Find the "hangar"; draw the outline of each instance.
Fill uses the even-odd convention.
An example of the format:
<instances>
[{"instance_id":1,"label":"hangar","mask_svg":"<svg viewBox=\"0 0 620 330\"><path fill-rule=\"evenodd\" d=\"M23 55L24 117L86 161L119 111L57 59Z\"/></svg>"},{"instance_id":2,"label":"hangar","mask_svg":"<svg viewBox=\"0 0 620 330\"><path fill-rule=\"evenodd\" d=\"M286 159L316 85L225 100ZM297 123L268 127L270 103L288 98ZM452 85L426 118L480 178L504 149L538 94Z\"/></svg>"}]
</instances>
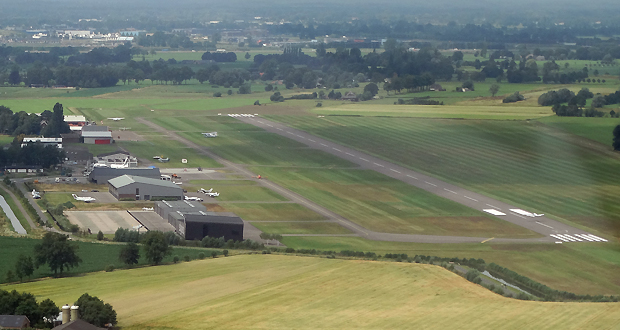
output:
<instances>
[{"instance_id":1,"label":"hangar","mask_svg":"<svg viewBox=\"0 0 620 330\"><path fill-rule=\"evenodd\" d=\"M88 174L88 180L92 182L100 184L104 184L108 182L108 180L124 175L137 176L155 179L160 179L161 176L159 168L122 168L100 167L94 167Z\"/></svg>"},{"instance_id":2,"label":"hangar","mask_svg":"<svg viewBox=\"0 0 620 330\"><path fill-rule=\"evenodd\" d=\"M223 237L226 241L230 240L239 241L243 240L244 221L233 213L223 212L211 212L207 211L205 206L197 202L183 201L162 201L156 203L154 211L167 221L174 227L176 232L187 240L200 240L207 236L215 238Z\"/></svg>"},{"instance_id":3,"label":"hangar","mask_svg":"<svg viewBox=\"0 0 620 330\"><path fill-rule=\"evenodd\" d=\"M123 175L118 177L108 180L109 191L113 196L119 200L127 199L136 200L183 200L183 189L179 186L169 181L138 176L127 175Z\"/></svg>"}]
</instances>

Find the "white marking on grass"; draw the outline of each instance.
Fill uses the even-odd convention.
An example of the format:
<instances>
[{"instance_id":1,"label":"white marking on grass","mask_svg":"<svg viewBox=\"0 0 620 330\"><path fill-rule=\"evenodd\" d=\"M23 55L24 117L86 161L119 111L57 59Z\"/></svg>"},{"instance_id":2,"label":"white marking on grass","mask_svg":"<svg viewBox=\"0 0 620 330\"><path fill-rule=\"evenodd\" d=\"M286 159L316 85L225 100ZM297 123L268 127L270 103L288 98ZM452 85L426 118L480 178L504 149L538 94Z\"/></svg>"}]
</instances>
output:
<instances>
[{"instance_id":1,"label":"white marking on grass","mask_svg":"<svg viewBox=\"0 0 620 330\"><path fill-rule=\"evenodd\" d=\"M464 197L473 201L477 202L479 201L475 199L468 196L464 195Z\"/></svg>"}]
</instances>

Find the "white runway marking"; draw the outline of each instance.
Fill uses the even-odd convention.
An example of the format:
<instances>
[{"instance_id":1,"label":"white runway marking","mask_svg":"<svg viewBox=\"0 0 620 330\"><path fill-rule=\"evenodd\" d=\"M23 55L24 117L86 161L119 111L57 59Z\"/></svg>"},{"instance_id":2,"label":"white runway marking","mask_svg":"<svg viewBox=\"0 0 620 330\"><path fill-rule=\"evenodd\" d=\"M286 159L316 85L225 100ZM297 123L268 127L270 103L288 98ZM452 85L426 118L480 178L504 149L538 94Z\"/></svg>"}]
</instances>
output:
<instances>
[{"instance_id":1,"label":"white runway marking","mask_svg":"<svg viewBox=\"0 0 620 330\"><path fill-rule=\"evenodd\" d=\"M259 121L257 120L258 123L263 124L265 124L261 121Z\"/></svg>"},{"instance_id":2,"label":"white runway marking","mask_svg":"<svg viewBox=\"0 0 620 330\"><path fill-rule=\"evenodd\" d=\"M527 219L525 217L520 215L513 212L512 215L519 217L523 219Z\"/></svg>"},{"instance_id":3,"label":"white runway marking","mask_svg":"<svg viewBox=\"0 0 620 330\"><path fill-rule=\"evenodd\" d=\"M375 165L382 167L383 167L385 166L377 163L372 163Z\"/></svg>"},{"instance_id":4,"label":"white runway marking","mask_svg":"<svg viewBox=\"0 0 620 330\"><path fill-rule=\"evenodd\" d=\"M317 142L315 140L309 139L308 140L312 142Z\"/></svg>"},{"instance_id":5,"label":"white runway marking","mask_svg":"<svg viewBox=\"0 0 620 330\"><path fill-rule=\"evenodd\" d=\"M300 138L305 139L305 137L299 135L295 135Z\"/></svg>"},{"instance_id":6,"label":"white runway marking","mask_svg":"<svg viewBox=\"0 0 620 330\"><path fill-rule=\"evenodd\" d=\"M437 187L437 185L426 181L424 182L426 183L433 186Z\"/></svg>"},{"instance_id":7,"label":"white runway marking","mask_svg":"<svg viewBox=\"0 0 620 330\"><path fill-rule=\"evenodd\" d=\"M369 160L361 157L359 157L360 159L364 161L369 162Z\"/></svg>"},{"instance_id":8,"label":"white runway marking","mask_svg":"<svg viewBox=\"0 0 620 330\"><path fill-rule=\"evenodd\" d=\"M351 156L355 156L356 155L346 152L347 155Z\"/></svg>"},{"instance_id":9,"label":"white runway marking","mask_svg":"<svg viewBox=\"0 0 620 330\"><path fill-rule=\"evenodd\" d=\"M321 143L322 146L326 146L327 148L327 145L323 143Z\"/></svg>"},{"instance_id":10,"label":"white runway marking","mask_svg":"<svg viewBox=\"0 0 620 330\"><path fill-rule=\"evenodd\" d=\"M277 128L278 130L283 131L283 129L281 128Z\"/></svg>"},{"instance_id":11,"label":"white runway marking","mask_svg":"<svg viewBox=\"0 0 620 330\"><path fill-rule=\"evenodd\" d=\"M554 228L550 226L540 222L536 221L537 224L547 227L552 229Z\"/></svg>"},{"instance_id":12,"label":"white runway marking","mask_svg":"<svg viewBox=\"0 0 620 330\"><path fill-rule=\"evenodd\" d=\"M500 216L505 216L506 214L502 212L498 211L494 209L483 209L483 211L489 213L493 215Z\"/></svg>"},{"instance_id":13,"label":"white runway marking","mask_svg":"<svg viewBox=\"0 0 620 330\"><path fill-rule=\"evenodd\" d=\"M486 205L496 209L501 210L501 208L494 206L490 204L486 204Z\"/></svg>"},{"instance_id":14,"label":"white runway marking","mask_svg":"<svg viewBox=\"0 0 620 330\"><path fill-rule=\"evenodd\" d=\"M410 175L405 175L408 177L418 180L419 179L415 177Z\"/></svg>"},{"instance_id":15,"label":"white runway marking","mask_svg":"<svg viewBox=\"0 0 620 330\"><path fill-rule=\"evenodd\" d=\"M464 197L473 201L477 202L479 201L475 199L468 196L463 195L465 196Z\"/></svg>"},{"instance_id":16,"label":"white runway marking","mask_svg":"<svg viewBox=\"0 0 620 330\"><path fill-rule=\"evenodd\" d=\"M594 242L597 241L593 239L586 236L587 235L578 234L574 234L574 236L579 237L591 242Z\"/></svg>"},{"instance_id":17,"label":"white runway marking","mask_svg":"<svg viewBox=\"0 0 620 330\"><path fill-rule=\"evenodd\" d=\"M446 188L443 189L454 194L458 194L454 191L450 190Z\"/></svg>"},{"instance_id":18,"label":"white runway marking","mask_svg":"<svg viewBox=\"0 0 620 330\"><path fill-rule=\"evenodd\" d=\"M343 152L341 150L334 147L332 147L332 149L338 151L339 152Z\"/></svg>"},{"instance_id":19,"label":"white runway marking","mask_svg":"<svg viewBox=\"0 0 620 330\"><path fill-rule=\"evenodd\" d=\"M288 134L294 135L294 133L287 131Z\"/></svg>"},{"instance_id":20,"label":"white runway marking","mask_svg":"<svg viewBox=\"0 0 620 330\"><path fill-rule=\"evenodd\" d=\"M273 125L269 124L265 124L269 127L273 127Z\"/></svg>"},{"instance_id":21,"label":"white runway marking","mask_svg":"<svg viewBox=\"0 0 620 330\"><path fill-rule=\"evenodd\" d=\"M392 171L400 174L401 172L394 169L389 169Z\"/></svg>"},{"instance_id":22,"label":"white runway marking","mask_svg":"<svg viewBox=\"0 0 620 330\"><path fill-rule=\"evenodd\" d=\"M565 242L569 242L570 241L558 235L552 234L550 236Z\"/></svg>"}]
</instances>

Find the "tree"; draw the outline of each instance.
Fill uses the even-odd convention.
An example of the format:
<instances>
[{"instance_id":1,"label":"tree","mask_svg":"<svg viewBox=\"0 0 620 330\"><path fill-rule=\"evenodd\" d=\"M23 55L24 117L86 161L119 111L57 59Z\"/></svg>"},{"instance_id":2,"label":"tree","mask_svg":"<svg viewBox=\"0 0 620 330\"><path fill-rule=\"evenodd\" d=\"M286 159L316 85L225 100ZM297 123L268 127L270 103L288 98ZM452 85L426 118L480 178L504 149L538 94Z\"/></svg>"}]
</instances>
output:
<instances>
[{"instance_id":1,"label":"tree","mask_svg":"<svg viewBox=\"0 0 620 330\"><path fill-rule=\"evenodd\" d=\"M145 236L142 242L145 254L146 260L155 265L157 265L162 261L165 256L170 254L172 249L168 244L167 240L162 232L154 231L149 231Z\"/></svg>"},{"instance_id":2,"label":"tree","mask_svg":"<svg viewBox=\"0 0 620 330\"><path fill-rule=\"evenodd\" d=\"M370 83L364 87L364 92L368 92L373 96L374 96L378 93L379 89L377 85L374 83Z\"/></svg>"},{"instance_id":3,"label":"tree","mask_svg":"<svg viewBox=\"0 0 620 330\"><path fill-rule=\"evenodd\" d=\"M246 60L249 60L251 56L249 53L250 52L246 52L245 56L244 56Z\"/></svg>"},{"instance_id":4,"label":"tree","mask_svg":"<svg viewBox=\"0 0 620 330\"><path fill-rule=\"evenodd\" d=\"M37 268L42 265L47 264L52 272L56 275L60 272L61 275L65 269L69 269L77 266L82 262L81 258L77 255L78 246L68 241L67 236L57 233L48 232L44 236L40 243L34 246L35 258L35 265Z\"/></svg>"},{"instance_id":5,"label":"tree","mask_svg":"<svg viewBox=\"0 0 620 330\"><path fill-rule=\"evenodd\" d=\"M472 91L474 90L474 85L472 81L471 80L467 80L469 81L465 81L462 85L462 88L466 88Z\"/></svg>"},{"instance_id":6,"label":"tree","mask_svg":"<svg viewBox=\"0 0 620 330\"><path fill-rule=\"evenodd\" d=\"M43 318L49 320L54 320L59 314L61 310L60 309L50 298L44 300L39 303L39 311L42 317ZM47 322L45 323L51 324L51 322Z\"/></svg>"},{"instance_id":7,"label":"tree","mask_svg":"<svg viewBox=\"0 0 620 330\"><path fill-rule=\"evenodd\" d=\"M104 327L107 323L116 324L116 320L117 314L111 305L102 301L102 300L95 296L91 296L85 292L76 302L75 305L79 306L80 316L81 319L89 323L98 327Z\"/></svg>"},{"instance_id":8,"label":"tree","mask_svg":"<svg viewBox=\"0 0 620 330\"><path fill-rule=\"evenodd\" d=\"M19 67L15 66L11 71L9 75L8 80L9 84L13 85L17 85L20 84L21 80L21 77L19 71Z\"/></svg>"},{"instance_id":9,"label":"tree","mask_svg":"<svg viewBox=\"0 0 620 330\"><path fill-rule=\"evenodd\" d=\"M499 85L495 84L492 84L489 89L489 91L492 95L494 97L498 92L500 88Z\"/></svg>"},{"instance_id":10,"label":"tree","mask_svg":"<svg viewBox=\"0 0 620 330\"><path fill-rule=\"evenodd\" d=\"M139 262L140 255L139 252L139 247L136 243L132 242L131 242L127 244L120 250L119 256L119 260L131 267Z\"/></svg>"},{"instance_id":11,"label":"tree","mask_svg":"<svg viewBox=\"0 0 620 330\"><path fill-rule=\"evenodd\" d=\"M620 150L620 125L618 125L614 128L613 132L613 136L614 136L612 145L615 151L616 149L616 151Z\"/></svg>"},{"instance_id":12,"label":"tree","mask_svg":"<svg viewBox=\"0 0 620 330\"><path fill-rule=\"evenodd\" d=\"M25 276L29 277L33 274L34 270L34 265L31 257L30 256L20 255L16 263L15 269L15 273L18 278L19 278L21 282Z\"/></svg>"},{"instance_id":13,"label":"tree","mask_svg":"<svg viewBox=\"0 0 620 330\"><path fill-rule=\"evenodd\" d=\"M102 241L104 239L104 235L102 231L100 229L99 232L97 234L97 240Z\"/></svg>"}]
</instances>

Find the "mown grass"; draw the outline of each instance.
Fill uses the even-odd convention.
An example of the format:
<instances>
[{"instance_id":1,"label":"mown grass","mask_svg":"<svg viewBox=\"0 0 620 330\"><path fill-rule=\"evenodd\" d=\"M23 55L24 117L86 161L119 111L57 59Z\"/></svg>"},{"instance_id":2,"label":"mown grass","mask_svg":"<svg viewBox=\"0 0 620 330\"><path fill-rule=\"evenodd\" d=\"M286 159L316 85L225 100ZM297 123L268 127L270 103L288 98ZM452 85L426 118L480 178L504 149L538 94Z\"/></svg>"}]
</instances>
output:
<instances>
[{"instance_id":1,"label":"mown grass","mask_svg":"<svg viewBox=\"0 0 620 330\"><path fill-rule=\"evenodd\" d=\"M125 329L197 329L262 329L266 328L307 329L384 329L417 328L434 329L459 328L463 329L498 328L506 329L539 328L557 329L612 328L620 324L620 310L617 303L549 303L520 301L499 296L437 266L388 262L377 262L267 255L252 255L212 259L174 265L92 274L81 277L49 280L3 287L9 289L31 292L41 299L50 298L58 304L75 301L85 291L111 304L118 313L119 325Z\"/></svg>"},{"instance_id":2,"label":"mown grass","mask_svg":"<svg viewBox=\"0 0 620 330\"><path fill-rule=\"evenodd\" d=\"M123 246L122 244L113 244L81 242L77 241L73 243L79 247L77 252L83 261L79 266L65 272L65 275L72 276L79 274L104 270L106 266L113 265L117 268L122 268L126 266L118 259L120 251ZM0 284L6 281L5 275L8 270L14 271L15 264L19 255L33 256L34 252L34 246L41 241L37 239L8 237L0 236L0 246L2 246L0 257ZM193 259L197 259L200 252L210 255L212 250L196 248L173 247L172 254L165 258L163 262L172 262L173 256L177 255L181 258L188 254ZM37 278L49 276L53 275L47 265L37 268L32 277ZM138 265L147 265L141 249L141 257Z\"/></svg>"},{"instance_id":3,"label":"mown grass","mask_svg":"<svg viewBox=\"0 0 620 330\"><path fill-rule=\"evenodd\" d=\"M213 185L208 188L214 187L214 191L219 192L221 196L217 197L218 201L226 202L227 201L244 201L267 202L271 202L286 201L287 199L267 188L258 186L223 186Z\"/></svg>"},{"instance_id":4,"label":"mown grass","mask_svg":"<svg viewBox=\"0 0 620 330\"><path fill-rule=\"evenodd\" d=\"M269 223L253 222L252 224L263 232L273 234L351 234L352 232L336 223L328 222L281 222Z\"/></svg>"},{"instance_id":5,"label":"mown grass","mask_svg":"<svg viewBox=\"0 0 620 330\"><path fill-rule=\"evenodd\" d=\"M612 183L620 180L620 160L604 148L593 146L574 136L536 122L429 120L397 118L332 118L328 121L311 118L278 116L274 118L283 121L295 127L370 153L462 186L508 201L535 212L549 214L597 230L606 236L617 229L620 207L614 199L620 192L620 187Z\"/></svg>"},{"instance_id":6,"label":"mown grass","mask_svg":"<svg viewBox=\"0 0 620 330\"><path fill-rule=\"evenodd\" d=\"M267 221L311 221L326 220L324 217L298 204L290 203L239 203L241 204L225 203L218 204L225 210L236 214L245 220L250 221L260 220Z\"/></svg>"},{"instance_id":7,"label":"mown grass","mask_svg":"<svg viewBox=\"0 0 620 330\"><path fill-rule=\"evenodd\" d=\"M554 245L548 244L510 244L489 242L482 244L430 244L380 241L372 241L357 237L284 237L282 241L286 246L294 248L339 251L343 250L364 251L370 251L381 254L390 253L405 253L410 256L419 255L427 255L445 257L474 258L482 258L488 263L493 262L546 285L554 289L584 294L620 294L620 283L617 275L620 270L620 260L617 255L620 251L619 243L571 244Z\"/></svg>"},{"instance_id":8,"label":"mown grass","mask_svg":"<svg viewBox=\"0 0 620 330\"><path fill-rule=\"evenodd\" d=\"M549 116L551 117L541 118L540 122L552 127L580 136L596 141L611 148L613 137L613 131L616 126L620 124L620 119L614 118L593 118L571 117L567 117Z\"/></svg>"},{"instance_id":9,"label":"mown grass","mask_svg":"<svg viewBox=\"0 0 620 330\"><path fill-rule=\"evenodd\" d=\"M437 196L420 189L370 170L344 170L269 168L260 168L271 180L323 206L368 229L381 232L438 235L451 235L485 237L537 237L538 235L521 227L487 216L481 212ZM259 169L252 168L255 173Z\"/></svg>"},{"instance_id":10,"label":"mown grass","mask_svg":"<svg viewBox=\"0 0 620 330\"><path fill-rule=\"evenodd\" d=\"M146 141L133 141L119 142L118 144L137 157L153 162L157 167L168 168L181 168L192 167L215 168L223 167L219 163L207 156L198 154L192 149L177 141L164 136L152 136ZM160 156L165 158L169 158L169 162L163 163L153 159L154 156ZM183 163L181 159L186 159L188 163Z\"/></svg>"}]
</instances>

